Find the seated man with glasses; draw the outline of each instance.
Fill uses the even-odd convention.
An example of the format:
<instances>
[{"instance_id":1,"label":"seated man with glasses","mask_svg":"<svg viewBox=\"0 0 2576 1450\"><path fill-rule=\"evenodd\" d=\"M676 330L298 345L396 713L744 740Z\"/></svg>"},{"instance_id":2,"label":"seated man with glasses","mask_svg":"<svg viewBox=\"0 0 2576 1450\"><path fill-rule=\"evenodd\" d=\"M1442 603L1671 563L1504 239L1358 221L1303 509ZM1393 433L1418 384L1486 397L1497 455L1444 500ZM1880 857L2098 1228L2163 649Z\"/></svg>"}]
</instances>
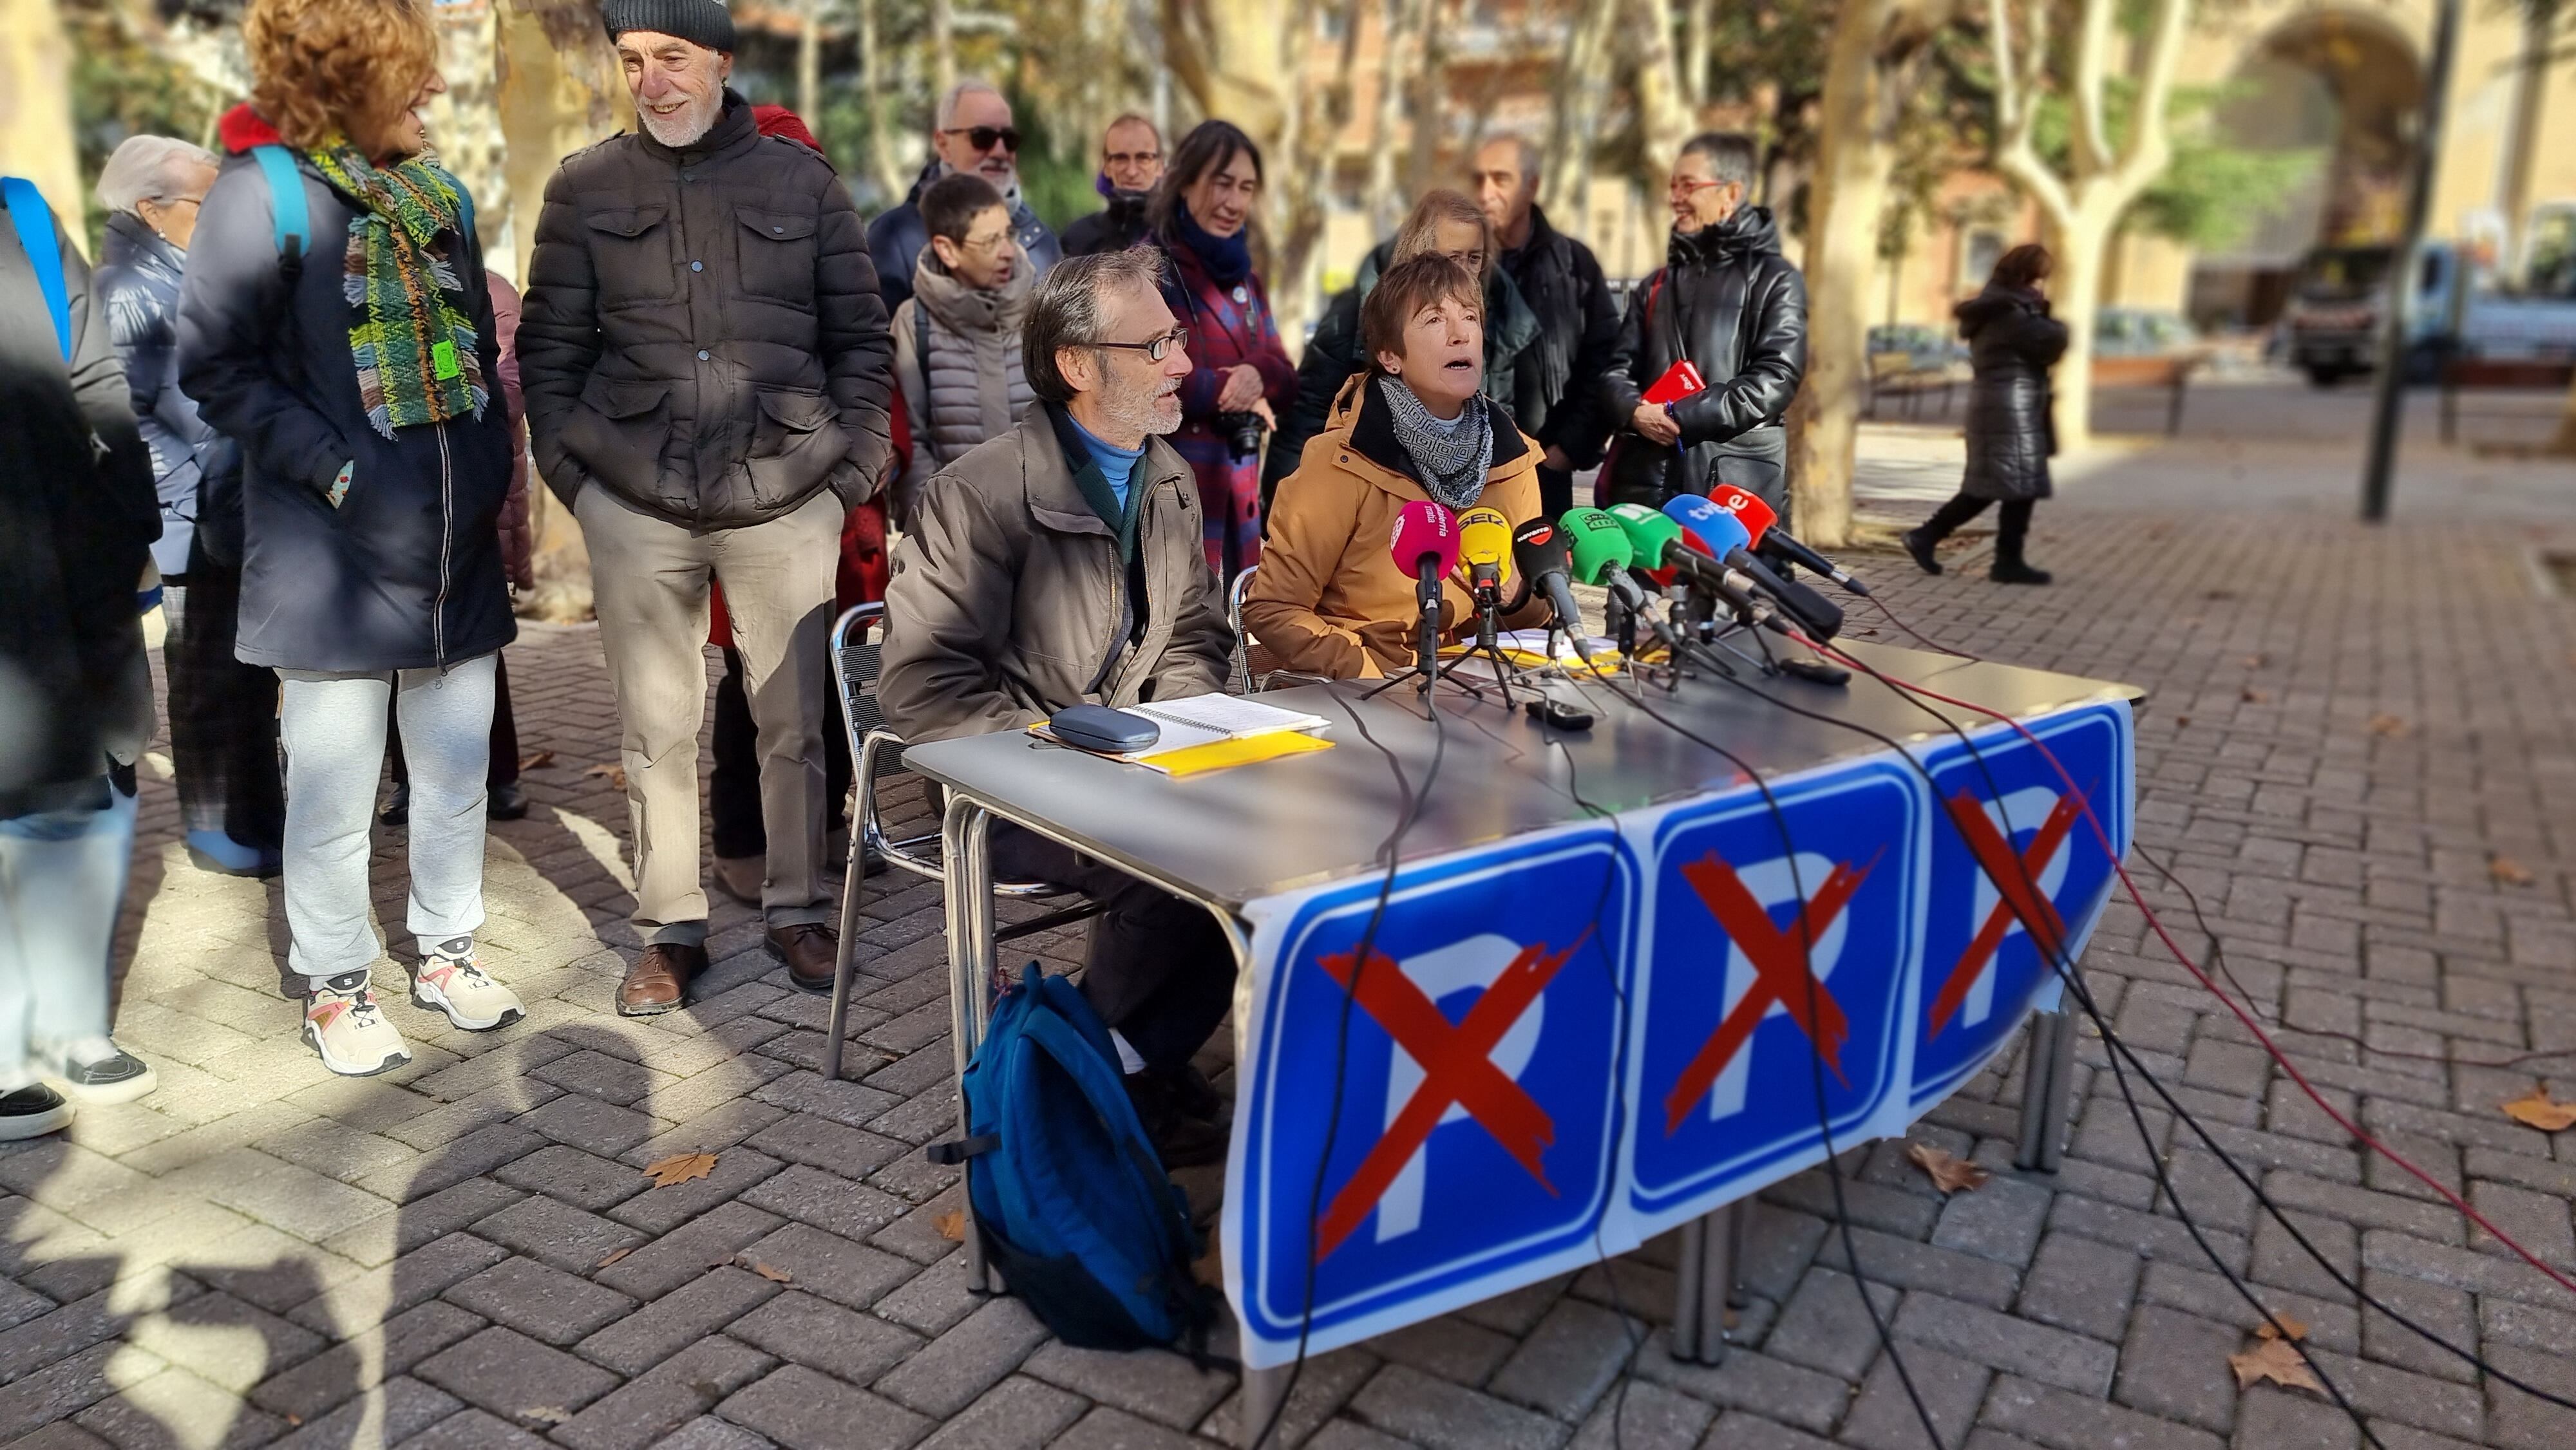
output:
<instances>
[{"instance_id":1,"label":"seated man with glasses","mask_svg":"<svg viewBox=\"0 0 2576 1450\"><path fill-rule=\"evenodd\" d=\"M1191 469L1162 437L1180 426L1179 390L1192 374L1187 335L1159 292L1160 256L1142 248L1066 260L1039 281L1022 337L1026 373L1038 400L1012 430L972 449L927 480L892 563L878 699L888 727L911 743L1021 729L1079 702L1120 706L1208 694L1221 688L1232 649L1222 601L1204 556L1201 508ZM1226 1150L1215 1094L1189 1063L1231 1006L1235 962L1223 932L1205 910L1016 827L996 822L991 836L994 870L1003 879L1042 880L1089 896L1107 909L1092 925L1082 992L1112 1029L1142 1118L1170 1166L1213 1161Z\"/></svg>"},{"instance_id":2,"label":"seated man with glasses","mask_svg":"<svg viewBox=\"0 0 2576 1450\"><path fill-rule=\"evenodd\" d=\"M979 175L999 192L1008 208L1012 238L1026 254L1032 272L1043 273L1064 255L1057 236L1031 211L1022 196L1016 158L1022 140L1009 102L990 82L968 78L951 87L936 104L929 138L932 154L903 203L877 216L867 228L868 247L879 278L881 296L889 312L912 295L913 265L930 238L920 205L927 189L943 177L962 174Z\"/></svg>"},{"instance_id":3,"label":"seated man with glasses","mask_svg":"<svg viewBox=\"0 0 2576 1450\"><path fill-rule=\"evenodd\" d=\"M959 174L943 178L923 192L919 206L931 237L914 266L913 296L894 310L895 373L913 444L909 463L891 493L891 517L898 529L910 530L913 501L925 480L972 448L1011 429L1033 399L1022 365L1021 336L1035 278L1022 247L1013 240L1010 213L1000 193L979 175Z\"/></svg>"}]
</instances>

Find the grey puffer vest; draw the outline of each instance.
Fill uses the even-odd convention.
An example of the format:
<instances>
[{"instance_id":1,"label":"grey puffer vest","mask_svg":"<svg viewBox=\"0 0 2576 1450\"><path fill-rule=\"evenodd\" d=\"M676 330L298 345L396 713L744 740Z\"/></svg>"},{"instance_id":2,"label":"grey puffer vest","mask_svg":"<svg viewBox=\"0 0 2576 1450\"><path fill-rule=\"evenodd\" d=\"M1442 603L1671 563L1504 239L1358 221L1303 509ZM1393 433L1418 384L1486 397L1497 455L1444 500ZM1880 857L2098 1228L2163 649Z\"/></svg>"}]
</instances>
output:
<instances>
[{"instance_id":1,"label":"grey puffer vest","mask_svg":"<svg viewBox=\"0 0 2576 1450\"><path fill-rule=\"evenodd\" d=\"M1024 253L1015 256L1011 279L998 289L970 288L950 275L926 246L914 274L914 295L898 308L893 327L897 353L895 371L911 428L912 452L897 502L898 523L909 514L909 502L930 477L974 447L1015 427L1034 398L1022 366L1022 327L1033 292L1035 272Z\"/></svg>"}]
</instances>

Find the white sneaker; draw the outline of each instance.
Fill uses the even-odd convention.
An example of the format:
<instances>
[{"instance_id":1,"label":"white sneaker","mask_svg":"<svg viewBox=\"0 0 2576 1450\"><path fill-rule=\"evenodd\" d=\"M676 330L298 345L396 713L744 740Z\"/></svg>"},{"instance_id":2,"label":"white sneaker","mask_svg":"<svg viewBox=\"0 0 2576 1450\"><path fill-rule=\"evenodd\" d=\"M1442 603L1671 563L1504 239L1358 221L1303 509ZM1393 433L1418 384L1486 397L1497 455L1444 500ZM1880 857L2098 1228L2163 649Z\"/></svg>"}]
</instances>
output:
<instances>
[{"instance_id":1,"label":"white sneaker","mask_svg":"<svg viewBox=\"0 0 2576 1450\"><path fill-rule=\"evenodd\" d=\"M47 1083L76 1100L97 1104L113 1104L131 1101L154 1091L158 1078L152 1066L118 1047L109 1037L99 1036L60 1042L32 1042L30 1056L36 1061Z\"/></svg>"},{"instance_id":2,"label":"white sneaker","mask_svg":"<svg viewBox=\"0 0 2576 1450\"><path fill-rule=\"evenodd\" d=\"M327 980L310 994L302 1033L331 1072L349 1076L369 1076L389 1071L410 1061L410 1053L397 1028L385 1018L369 986L366 973L358 972Z\"/></svg>"},{"instance_id":3,"label":"white sneaker","mask_svg":"<svg viewBox=\"0 0 2576 1450\"><path fill-rule=\"evenodd\" d=\"M489 978L474 955L472 937L457 937L429 951L412 983L411 998L417 1007L442 1011L456 1028L468 1031L491 1031L518 1021L525 1015L523 1005L509 989Z\"/></svg>"}]
</instances>

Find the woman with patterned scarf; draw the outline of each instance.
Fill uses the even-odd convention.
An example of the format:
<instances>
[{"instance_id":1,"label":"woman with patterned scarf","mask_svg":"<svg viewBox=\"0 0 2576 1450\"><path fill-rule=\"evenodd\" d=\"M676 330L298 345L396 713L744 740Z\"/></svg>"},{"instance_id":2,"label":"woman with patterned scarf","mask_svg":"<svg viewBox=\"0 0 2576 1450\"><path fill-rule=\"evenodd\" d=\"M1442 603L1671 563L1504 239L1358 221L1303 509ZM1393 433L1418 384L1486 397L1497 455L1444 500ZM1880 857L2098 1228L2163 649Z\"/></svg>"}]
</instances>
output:
<instances>
[{"instance_id":1,"label":"woman with patterned scarf","mask_svg":"<svg viewBox=\"0 0 2576 1450\"><path fill-rule=\"evenodd\" d=\"M1325 429L1306 444L1301 463L1276 494L1267 545L1244 603L1244 624L1276 668L1336 678L1376 678L1413 662L1417 614L1414 580L1390 557L1388 540L1405 505L1427 499L1455 514L1477 506L1496 508L1514 527L1539 515L1538 445L1522 434L1505 408L1483 394L1482 286L1476 274L1443 253L1421 254L1388 268L1361 306L1361 336L1371 367L1344 384ZM1454 640L1475 632L1473 598L1454 577L1444 584L1443 639ZM1539 624L1548 606L1537 597L1502 622L1508 629Z\"/></svg>"},{"instance_id":2,"label":"woman with patterned scarf","mask_svg":"<svg viewBox=\"0 0 2576 1450\"><path fill-rule=\"evenodd\" d=\"M419 108L442 89L430 22L413 0L251 0L242 28L254 80L252 104L225 119L226 162L202 209L181 296L182 387L243 453L245 529L237 657L279 672L288 802L283 866L291 968L304 994L304 1035L334 1073L372 1075L410 1060L402 1035L370 984L383 944L368 921L372 809L384 757L388 703L399 718L412 778L407 926L419 949L408 997L463 1031L494 1030L522 1017L521 1003L479 965L487 744L498 651L515 636L495 523L510 482L513 445L499 389L494 318L465 189L430 157ZM305 221L302 244L291 233L296 199L264 165L287 162Z\"/></svg>"}]
</instances>

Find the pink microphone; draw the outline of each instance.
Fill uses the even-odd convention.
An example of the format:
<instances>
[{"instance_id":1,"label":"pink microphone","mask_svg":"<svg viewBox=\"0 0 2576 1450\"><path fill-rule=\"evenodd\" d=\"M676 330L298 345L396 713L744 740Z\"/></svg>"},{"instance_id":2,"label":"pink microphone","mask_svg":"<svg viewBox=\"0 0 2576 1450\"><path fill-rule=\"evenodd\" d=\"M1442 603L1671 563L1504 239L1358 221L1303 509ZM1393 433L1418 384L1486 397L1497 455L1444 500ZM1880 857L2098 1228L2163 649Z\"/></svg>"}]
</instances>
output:
<instances>
[{"instance_id":1,"label":"pink microphone","mask_svg":"<svg viewBox=\"0 0 2576 1450\"><path fill-rule=\"evenodd\" d=\"M1758 496L1736 485L1720 483L1712 486L1708 496L1713 503L1736 516L1749 536L1748 548L1758 544L1777 519L1776 511Z\"/></svg>"},{"instance_id":2,"label":"pink microphone","mask_svg":"<svg viewBox=\"0 0 2576 1450\"><path fill-rule=\"evenodd\" d=\"M1403 505L1390 533L1390 555L1398 568L1416 580L1418 613L1417 666L1423 673L1423 688L1427 690L1437 668L1437 651L1442 608L1442 580L1456 567L1461 551L1460 531L1455 516L1436 502L1417 500Z\"/></svg>"}]
</instances>

